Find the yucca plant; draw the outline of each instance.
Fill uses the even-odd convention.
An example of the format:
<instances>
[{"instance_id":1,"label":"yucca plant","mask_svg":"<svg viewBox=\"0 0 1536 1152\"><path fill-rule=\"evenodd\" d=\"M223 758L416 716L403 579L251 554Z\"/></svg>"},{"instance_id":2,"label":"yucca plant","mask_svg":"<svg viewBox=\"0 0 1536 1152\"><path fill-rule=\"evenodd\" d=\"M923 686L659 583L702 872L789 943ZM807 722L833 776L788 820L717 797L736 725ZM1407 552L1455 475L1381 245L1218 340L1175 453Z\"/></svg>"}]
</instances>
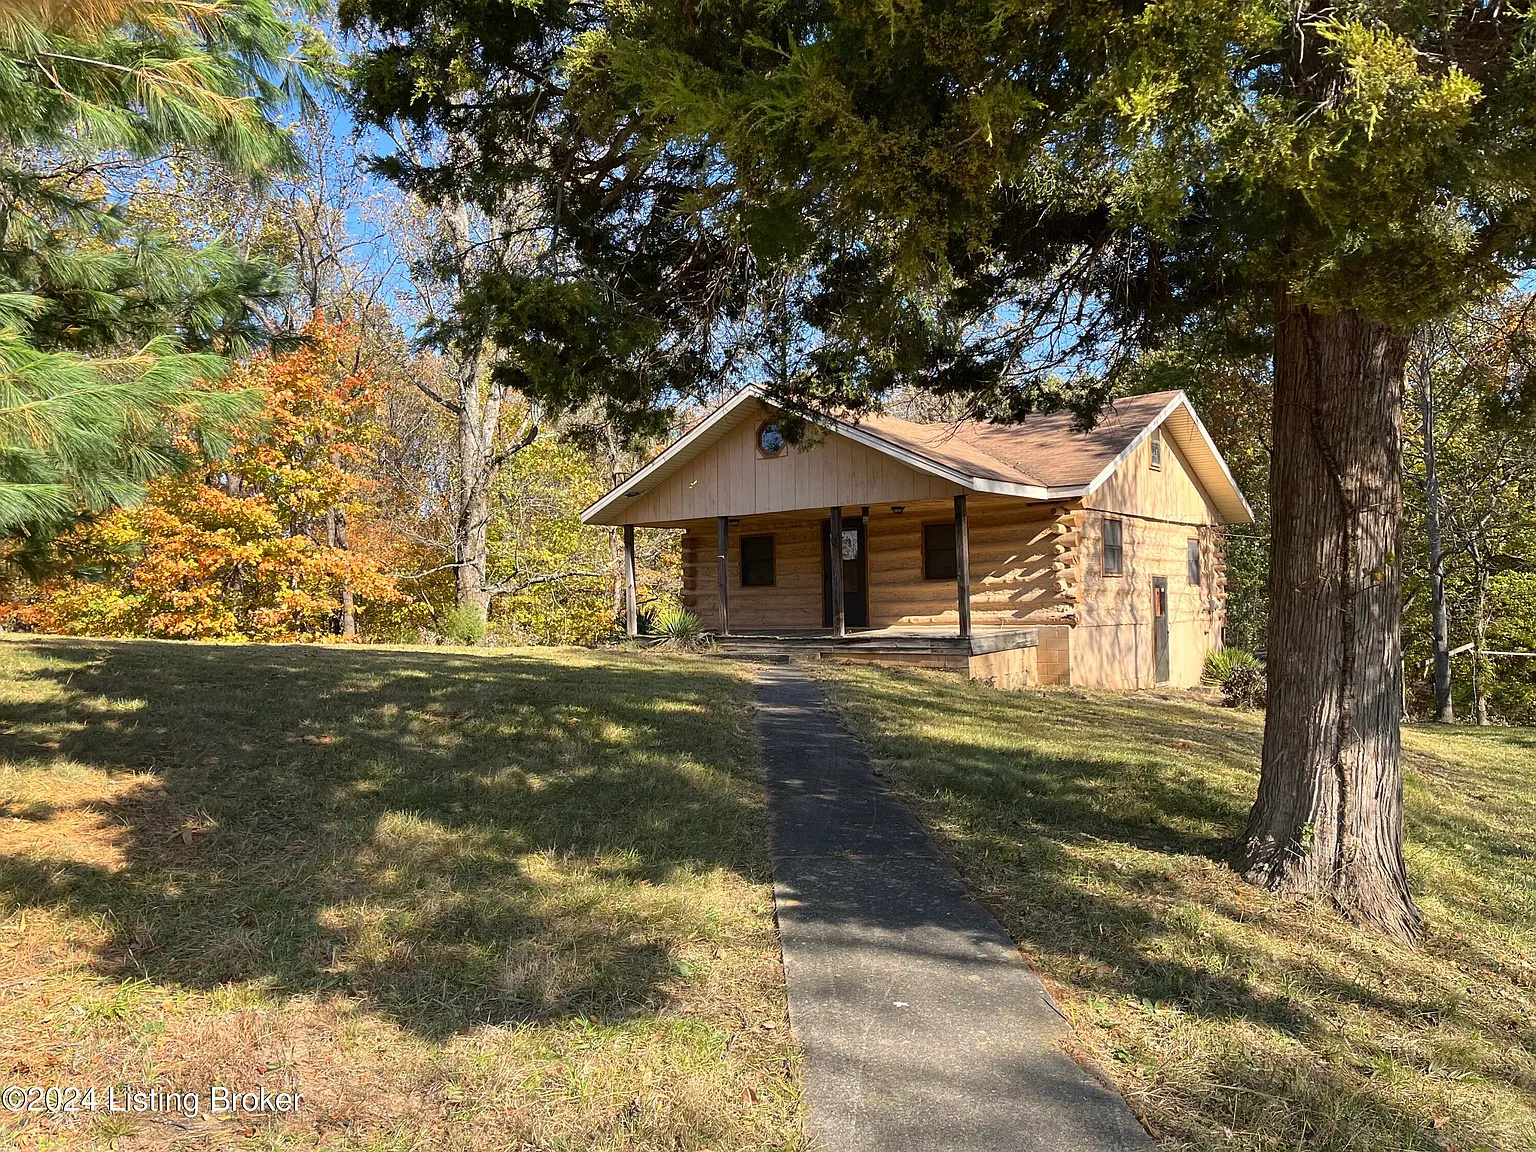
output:
<instances>
[{"instance_id":1,"label":"yucca plant","mask_svg":"<svg viewBox=\"0 0 1536 1152\"><path fill-rule=\"evenodd\" d=\"M1253 653L1237 648L1223 648L1208 653L1205 660L1202 678L1203 682L1219 687L1227 704L1247 708L1264 706L1267 696L1267 678L1264 664Z\"/></svg>"},{"instance_id":2,"label":"yucca plant","mask_svg":"<svg viewBox=\"0 0 1536 1152\"><path fill-rule=\"evenodd\" d=\"M664 604L654 609L649 618L649 632L658 637L663 645L686 650L693 650L704 646L705 638L698 617L676 604Z\"/></svg>"}]
</instances>

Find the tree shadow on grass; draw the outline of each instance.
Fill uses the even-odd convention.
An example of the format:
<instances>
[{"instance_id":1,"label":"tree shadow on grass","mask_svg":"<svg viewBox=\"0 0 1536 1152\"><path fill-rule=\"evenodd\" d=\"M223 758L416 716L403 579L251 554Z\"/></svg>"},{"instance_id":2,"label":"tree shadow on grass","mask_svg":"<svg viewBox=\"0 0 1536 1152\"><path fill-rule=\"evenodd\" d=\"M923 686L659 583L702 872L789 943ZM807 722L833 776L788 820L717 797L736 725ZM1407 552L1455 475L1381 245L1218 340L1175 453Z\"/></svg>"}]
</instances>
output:
<instances>
[{"instance_id":1,"label":"tree shadow on grass","mask_svg":"<svg viewBox=\"0 0 1536 1152\"><path fill-rule=\"evenodd\" d=\"M1104 1012L1116 1059L1149 1085L1159 1129L1204 1147L1246 1146L1266 1132L1282 1147L1437 1148L1452 1142L1515 1138L1530 1130L1529 1092L1536 1078L1531 1058L1529 953L1493 967L1485 948L1514 928L1494 894L1512 875L1489 812L1471 816L1487 871L1481 889L1470 868L1450 900L1466 900L1458 932L1438 931L1422 949L1402 949L1353 928L1321 907L1271 897L1241 883L1228 866L1257 784L1261 719L1173 699L1091 693L1004 693L938 676L861 670L829 675L830 696L898 794L918 811L970 885L1047 978L1070 991L1081 1013ZM1465 823L1444 818L1445 796L1416 816L1412 834L1419 843L1465 839ZM1457 1084L1492 1086L1482 1114L1443 1102L1452 1076ZM1443 1132L1426 1127L1432 1108L1453 1114ZM1524 1098L1528 1104L1491 1119L1491 1105ZM1165 1058L1194 1073L1153 1071Z\"/></svg>"},{"instance_id":2,"label":"tree shadow on grass","mask_svg":"<svg viewBox=\"0 0 1536 1152\"><path fill-rule=\"evenodd\" d=\"M74 804L33 799L5 813L45 825L56 816L88 821L116 847L117 867L73 855L66 837L0 858L0 893L10 905L56 909L109 927L93 961L101 974L205 989L254 980L282 993L339 992L360 997L422 1035L440 1038L480 1024L541 1017L619 1018L655 1007L679 972L679 947L729 929L709 900L690 901L719 869L759 884L767 879L760 783L751 759L743 688L726 667L699 661L343 649L50 641L25 645L59 689L46 700L5 706L0 756L30 773L74 773L71 762L114 775L103 794Z\"/></svg>"}]
</instances>

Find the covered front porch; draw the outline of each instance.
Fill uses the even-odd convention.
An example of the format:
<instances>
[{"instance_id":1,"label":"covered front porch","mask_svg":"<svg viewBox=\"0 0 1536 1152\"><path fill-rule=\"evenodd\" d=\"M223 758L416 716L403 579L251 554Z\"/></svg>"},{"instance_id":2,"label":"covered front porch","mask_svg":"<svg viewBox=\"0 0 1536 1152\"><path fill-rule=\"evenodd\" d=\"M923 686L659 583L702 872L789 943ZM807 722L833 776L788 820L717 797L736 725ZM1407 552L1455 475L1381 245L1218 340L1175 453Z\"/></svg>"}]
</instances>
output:
<instances>
[{"instance_id":1,"label":"covered front porch","mask_svg":"<svg viewBox=\"0 0 1536 1152\"><path fill-rule=\"evenodd\" d=\"M1021 562L1033 564L1034 549L1020 549L1014 541L1020 525L1034 520L1023 502L984 501L979 521L966 494L894 504L795 509L767 514L717 517L681 524L684 603L711 635L713 652L742 659L858 661L943 669L1010 687L1060 680L1065 660L1063 628L1037 626L1020 618L1033 609L1037 591L1015 587ZM987 548L979 575L991 584L978 619L973 607L972 536L978 522ZM634 531L625 529L626 571L634 572ZM638 607L631 598L626 618L631 635L639 634ZM1052 561L1046 548L1043 568L1053 577ZM1047 521L1040 529L1056 539Z\"/></svg>"},{"instance_id":2,"label":"covered front porch","mask_svg":"<svg viewBox=\"0 0 1536 1152\"><path fill-rule=\"evenodd\" d=\"M787 642L852 638L861 643L899 643L915 650L943 639L968 642L976 633L972 610L971 514L966 494L878 506L807 508L762 515L724 516L683 524L684 602L721 641L742 637L778 637ZM639 621L635 590L635 527L624 526L627 631L637 636ZM955 643L949 650L968 650L966 643Z\"/></svg>"}]
</instances>

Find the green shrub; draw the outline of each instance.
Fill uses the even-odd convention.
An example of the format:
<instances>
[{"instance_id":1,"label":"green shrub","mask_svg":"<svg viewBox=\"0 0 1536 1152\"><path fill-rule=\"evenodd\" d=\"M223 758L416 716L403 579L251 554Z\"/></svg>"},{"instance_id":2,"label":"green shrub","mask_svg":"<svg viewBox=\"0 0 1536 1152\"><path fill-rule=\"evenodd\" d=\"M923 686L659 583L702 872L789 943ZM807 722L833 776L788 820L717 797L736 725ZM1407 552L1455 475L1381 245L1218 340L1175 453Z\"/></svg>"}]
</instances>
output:
<instances>
[{"instance_id":1,"label":"green shrub","mask_svg":"<svg viewBox=\"0 0 1536 1152\"><path fill-rule=\"evenodd\" d=\"M702 646L703 634L699 619L692 613L675 604L665 604L654 609L649 618L649 631L660 638L664 645L686 649L692 649Z\"/></svg>"},{"instance_id":2,"label":"green shrub","mask_svg":"<svg viewBox=\"0 0 1536 1152\"><path fill-rule=\"evenodd\" d=\"M1202 683L1213 686L1220 686L1235 665L1240 663L1257 662L1257 658L1244 649L1227 647L1210 651L1205 656L1202 675Z\"/></svg>"},{"instance_id":3,"label":"green shrub","mask_svg":"<svg viewBox=\"0 0 1536 1152\"><path fill-rule=\"evenodd\" d=\"M1264 706L1267 699L1267 680L1265 666L1254 654L1240 648L1224 648L1207 653L1202 678L1204 682L1219 687L1227 704L1236 707L1251 708Z\"/></svg>"},{"instance_id":4,"label":"green shrub","mask_svg":"<svg viewBox=\"0 0 1536 1152\"><path fill-rule=\"evenodd\" d=\"M487 624L470 606L455 607L443 620L440 627L441 635L450 642L467 645L480 644L485 639Z\"/></svg>"}]
</instances>

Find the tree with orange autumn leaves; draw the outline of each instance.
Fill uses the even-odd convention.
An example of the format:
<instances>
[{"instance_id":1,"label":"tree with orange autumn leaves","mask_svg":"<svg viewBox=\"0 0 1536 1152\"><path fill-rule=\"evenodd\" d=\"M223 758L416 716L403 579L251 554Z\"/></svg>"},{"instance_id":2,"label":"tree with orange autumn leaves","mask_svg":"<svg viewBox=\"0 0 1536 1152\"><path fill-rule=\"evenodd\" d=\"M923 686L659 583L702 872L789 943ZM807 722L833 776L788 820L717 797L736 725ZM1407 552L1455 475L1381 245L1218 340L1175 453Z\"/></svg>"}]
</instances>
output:
<instances>
[{"instance_id":1,"label":"tree with orange autumn leaves","mask_svg":"<svg viewBox=\"0 0 1536 1152\"><path fill-rule=\"evenodd\" d=\"M358 339L344 327L317 317L305 327L305 341L293 351L263 354L232 375L226 387L254 389L264 401L258 414L237 429L233 446L223 457L152 483L144 503L83 522L62 543L66 570L37 588L29 603L12 609L16 623L42 631L73 634L265 640L352 638L369 612L386 612L403 601L386 562L396 547L367 468L381 433L374 408L377 394L367 373L353 370Z\"/></svg>"}]
</instances>

